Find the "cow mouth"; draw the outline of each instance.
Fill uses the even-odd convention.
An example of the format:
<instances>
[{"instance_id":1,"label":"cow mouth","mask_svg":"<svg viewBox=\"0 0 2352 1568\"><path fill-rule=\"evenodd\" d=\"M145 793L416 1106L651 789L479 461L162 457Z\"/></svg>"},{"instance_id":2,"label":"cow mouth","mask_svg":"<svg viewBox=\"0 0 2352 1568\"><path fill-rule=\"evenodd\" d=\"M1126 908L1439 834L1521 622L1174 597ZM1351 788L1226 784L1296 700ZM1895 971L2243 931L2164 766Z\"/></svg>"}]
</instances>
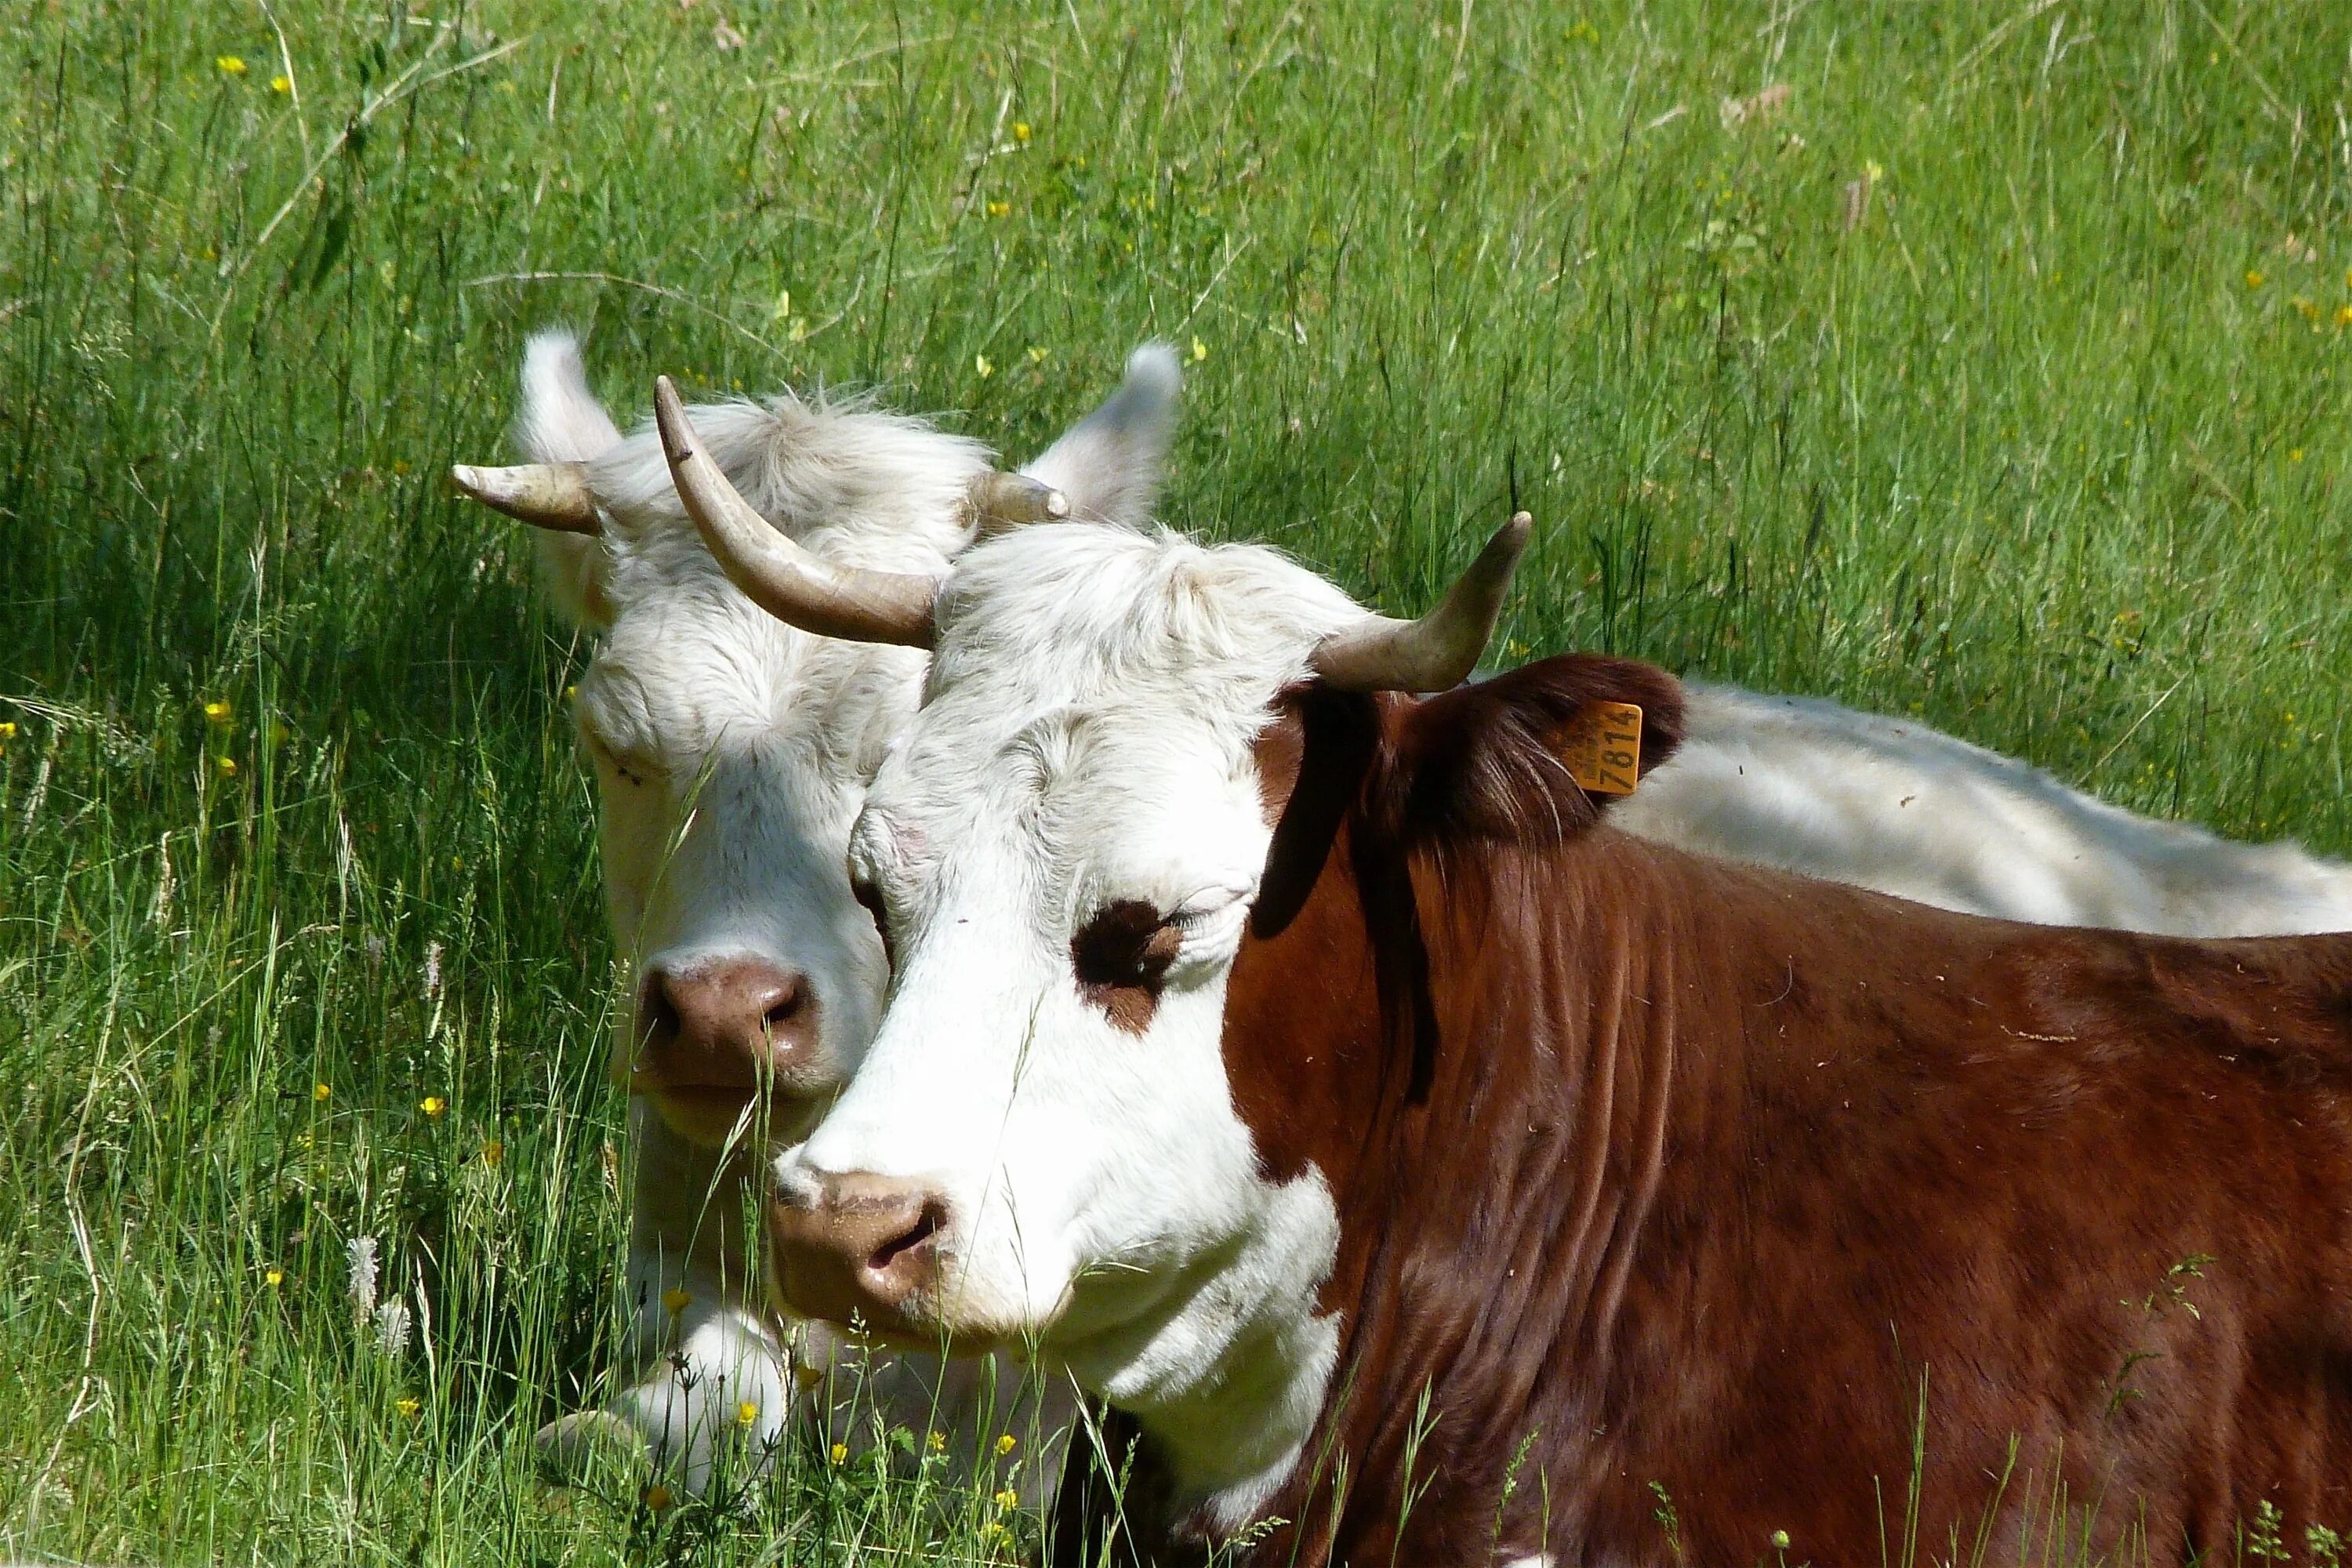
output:
<instances>
[{"instance_id":1,"label":"cow mouth","mask_svg":"<svg viewBox=\"0 0 2352 1568\"><path fill-rule=\"evenodd\" d=\"M757 1099L754 1089L726 1085L648 1085L643 1090L659 1117L674 1131L694 1142L716 1146L730 1141Z\"/></svg>"}]
</instances>

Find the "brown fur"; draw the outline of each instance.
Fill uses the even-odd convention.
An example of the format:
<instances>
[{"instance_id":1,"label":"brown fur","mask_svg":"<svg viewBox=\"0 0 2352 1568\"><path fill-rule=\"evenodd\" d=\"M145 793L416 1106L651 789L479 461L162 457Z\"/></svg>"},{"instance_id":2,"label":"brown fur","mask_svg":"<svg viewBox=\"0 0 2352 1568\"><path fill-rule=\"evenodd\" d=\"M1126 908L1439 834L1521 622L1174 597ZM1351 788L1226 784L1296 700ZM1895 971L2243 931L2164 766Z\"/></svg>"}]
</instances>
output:
<instances>
[{"instance_id":1,"label":"brown fur","mask_svg":"<svg viewBox=\"0 0 2352 1568\"><path fill-rule=\"evenodd\" d=\"M1543 1550L1565 1565L1756 1563L1785 1528L1790 1563L1868 1563L1899 1550L1916 1419L1925 1416L1918 1540L1939 1561L1991 1519L1991 1562L2017 1552L2022 1518L2063 1479L2100 1554L2220 1561L2265 1500L2299 1558L2306 1523L2352 1526L2352 936L2203 942L1974 920L1824 883L1696 858L1612 832L1543 751L1562 719L1596 697L1643 702L1655 765L1679 732L1673 682L1644 667L1570 658L1419 703L1307 690L1288 700L1261 754L1288 788L1255 925L1234 971L1225 1019L1228 1071L1271 1177L1319 1169L1341 1214L1341 1252L1322 1296L1343 1335L1331 1405L1251 1563L1483 1564ZM1198 1559L1184 1521L1161 1515L1159 1561ZM1677 1538L1658 1524L1654 1481L1673 1500ZM1409 1484L1403 1463L1424 1394L1428 1411Z\"/></svg>"}]
</instances>

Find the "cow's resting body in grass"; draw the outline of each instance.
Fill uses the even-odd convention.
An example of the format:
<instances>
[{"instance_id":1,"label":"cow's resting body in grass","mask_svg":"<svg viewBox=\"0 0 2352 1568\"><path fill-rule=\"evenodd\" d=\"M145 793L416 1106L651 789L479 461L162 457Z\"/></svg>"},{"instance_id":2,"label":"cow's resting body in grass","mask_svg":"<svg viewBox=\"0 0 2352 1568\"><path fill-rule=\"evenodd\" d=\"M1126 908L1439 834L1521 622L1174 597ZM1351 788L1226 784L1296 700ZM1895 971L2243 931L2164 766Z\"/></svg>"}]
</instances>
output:
<instances>
[{"instance_id":1,"label":"cow's resting body in grass","mask_svg":"<svg viewBox=\"0 0 2352 1568\"><path fill-rule=\"evenodd\" d=\"M745 1277L738 1216L744 1159L725 1150L756 1081L772 1090L772 1126L742 1128L742 1144L798 1136L854 1068L882 998L883 957L844 869L848 829L882 749L916 704L924 656L814 637L777 624L721 577L680 511L652 437L625 439L592 395L572 342L558 333L536 340L526 363L520 436L540 468L460 473L483 498L539 523L555 597L600 639L577 709L599 782L604 871L615 942L632 979L615 1048L627 1050L636 1154L628 1284L638 1312L634 1383L597 1412L558 1422L543 1436L559 1458L616 1424L640 1433L699 1486L722 1440L774 1441L785 1417L783 1336ZM2029 768L1923 727L1819 702L1713 688L1696 695L1685 749L1615 814L1637 833L1966 909L2040 920L2221 933L2352 926L2352 874L2287 846L2247 847L2116 811ZM719 463L762 511L831 561L919 572L941 569L972 535L972 483L986 473L984 450L910 418L788 399L697 411ZM1094 518L1139 522L1157 490L1178 381L1172 359L1145 350L1120 393L1027 468ZM926 1366L882 1375L888 1406L914 1420L931 1394ZM976 1432L985 1401L965 1388L940 1409L941 1424ZM772 1042L761 1027L780 1002L794 1005Z\"/></svg>"},{"instance_id":2,"label":"cow's resting body in grass","mask_svg":"<svg viewBox=\"0 0 2352 1568\"><path fill-rule=\"evenodd\" d=\"M1068 525L1023 531L970 551L933 589L803 574L765 579L769 604L863 605L867 636L935 646L925 697L869 789L851 851L896 950L892 998L858 1075L806 1142L777 1159L772 1283L795 1309L969 1347L1023 1345L1130 1415L1142 1436L1118 1528L1167 1562L1242 1537L1247 1561L1616 1563L1758 1561L1779 1529L1812 1562L1865 1561L1906 1500L1919 1422L1916 1525L1929 1542L2013 1542L2063 1485L2067 1535L2162 1563L2228 1552L2266 1503L2287 1540L2352 1514L2352 936L2211 942L1990 921L1655 846L1611 828L1559 763L1561 735L1600 700L1641 703L1654 760L1681 739L1681 692L1662 671L1613 659L1558 658L1446 694L1484 645L1524 530L1518 519L1427 622L1386 623L1271 552ZM730 502L673 402L663 417L680 490L740 581L761 581L754 516Z\"/></svg>"}]
</instances>

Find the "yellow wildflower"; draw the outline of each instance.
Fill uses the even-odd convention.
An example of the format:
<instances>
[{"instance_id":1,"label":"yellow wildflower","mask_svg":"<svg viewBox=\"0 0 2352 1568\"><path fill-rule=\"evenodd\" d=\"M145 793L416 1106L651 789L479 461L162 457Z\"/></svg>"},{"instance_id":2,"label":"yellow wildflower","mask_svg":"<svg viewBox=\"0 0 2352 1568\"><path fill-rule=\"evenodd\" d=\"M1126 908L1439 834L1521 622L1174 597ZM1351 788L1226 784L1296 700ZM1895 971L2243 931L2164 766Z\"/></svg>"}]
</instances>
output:
<instances>
[{"instance_id":1,"label":"yellow wildflower","mask_svg":"<svg viewBox=\"0 0 2352 1568\"><path fill-rule=\"evenodd\" d=\"M313 1100L318 1102L325 1102L331 1098L331 1086L323 1081L314 1082Z\"/></svg>"},{"instance_id":2,"label":"yellow wildflower","mask_svg":"<svg viewBox=\"0 0 2352 1568\"><path fill-rule=\"evenodd\" d=\"M497 1140L489 1140L483 1142L480 1149L480 1156L485 1165L494 1168L502 1164L504 1153L503 1142Z\"/></svg>"},{"instance_id":3,"label":"yellow wildflower","mask_svg":"<svg viewBox=\"0 0 2352 1568\"><path fill-rule=\"evenodd\" d=\"M667 1487L657 1482L647 1485L640 1494L643 1504L653 1511L658 1513L667 1511L675 1504L674 1495Z\"/></svg>"},{"instance_id":4,"label":"yellow wildflower","mask_svg":"<svg viewBox=\"0 0 2352 1568\"><path fill-rule=\"evenodd\" d=\"M231 54L223 54L216 57L215 63L218 70L225 75L234 78L246 76L248 68L247 64L240 57Z\"/></svg>"},{"instance_id":5,"label":"yellow wildflower","mask_svg":"<svg viewBox=\"0 0 2352 1568\"><path fill-rule=\"evenodd\" d=\"M975 372L983 379L992 376L994 368L992 363L985 354L976 354L974 362Z\"/></svg>"},{"instance_id":6,"label":"yellow wildflower","mask_svg":"<svg viewBox=\"0 0 2352 1568\"><path fill-rule=\"evenodd\" d=\"M1192 340L1191 349L1192 362L1197 363L1204 361L1208 355L1208 350L1202 340L1196 336Z\"/></svg>"},{"instance_id":7,"label":"yellow wildflower","mask_svg":"<svg viewBox=\"0 0 2352 1568\"><path fill-rule=\"evenodd\" d=\"M836 1442L829 1448L829 1458L831 1464L839 1465L845 1461L848 1455L848 1450L845 1443Z\"/></svg>"},{"instance_id":8,"label":"yellow wildflower","mask_svg":"<svg viewBox=\"0 0 2352 1568\"><path fill-rule=\"evenodd\" d=\"M760 1415L760 1407L755 1402L744 1401L740 1403L736 1413L739 1425L747 1428L756 1424Z\"/></svg>"},{"instance_id":9,"label":"yellow wildflower","mask_svg":"<svg viewBox=\"0 0 2352 1568\"><path fill-rule=\"evenodd\" d=\"M275 1289L282 1285L284 1276L280 1268L271 1268L265 1270L264 1279L267 1285Z\"/></svg>"},{"instance_id":10,"label":"yellow wildflower","mask_svg":"<svg viewBox=\"0 0 2352 1568\"><path fill-rule=\"evenodd\" d=\"M2265 275L2258 269L2249 269L2245 274L2245 284L2250 289L2260 289L2265 281Z\"/></svg>"},{"instance_id":11,"label":"yellow wildflower","mask_svg":"<svg viewBox=\"0 0 2352 1568\"><path fill-rule=\"evenodd\" d=\"M1000 1436L995 1445L997 1453L1001 1456L1008 1456L1013 1452L1017 1446L1017 1439L1013 1435L1007 1433Z\"/></svg>"},{"instance_id":12,"label":"yellow wildflower","mask_svg":"<svg viewBox=\"0 0 2352 1568\"><path fill-rule=\"evenodd\" d=\"M992 218L1001 218L1009 215L1010 204L1006 201L990 201L985 204L985 214Z\"/></svg>"},{"instance_id":13,"label":"yellow wildflower","mask_svg":"<svg viewBox=\"0 0 2352 1568\"><path fill-rule=\"evenodd\" d=\"M2352 326L2352 303L2347 303L2337 310L2334 318L2335 323L2337 327Z\"/></svg>"},{"instance_id":14,"label":"yellow wildflower","mask_svg":"<svg viewBox=\"0 0 2352 1568\"><path fill-rule=\"evenodd\" d=\"M2307 320L2316 320L2320 313L2320 309L2316 303L2305 296L2297 295L2291 299L2290 303L2294 310Z\"/></svg>"},{"instance_id":15,"label":"yellow wildflower","mask_svg":"<svg viewBox=\"0 0 2352 1568\"><path fill-rule=\"evenodd\" d=\"M1032 128L1026 121L1014 121L1012 127L1012 133L1016 142L1026 144L1032 138Z\"/></svg>"},{"instance_id":16,"label":"yellow wildflower","mask_svg":"<svg viewBox=\"0 0 2352 1568\"><path fill-rule=\"evenodd\" d=\"M947 1445L946 1434L934 1429L927 1434L926 1444L929 1451L935 1453L944 1452Z\"/></svg>"},{"instance_id":17,"label":"yellow wildflower","mask_svg":"<svg viewBox=\"0 0 2352 1568\"><path fill-rule=\"evenodd\" d=\"M227 756L222 756L216 759L216 769L223 778L234 778L238 771L235 759Z\"/></svg>"},{"instance_id":18,"label":"yellow wildflower","mask_svg":"<svg viewBox=\"0 0 2352 1568\"><path fill-rule=\"evenodd\" d=\"M2287 454L2289 463L2299 464L2305 459L2305 449L2298 447L2290 448Z\"/></svg>"},{"instance_id":19,"label":"yellow wildflower","mask_svg":"<svg viewBox=\"0 0 2352 1568\"><path fill-rule=\"evenodd\" d=\"M203 708L203 713L207 721L215 726L227 726L233 720L233 710L229 701L223 699L206 702Z\"/></svg>"},{"instance_id":20,"label":"yellow wildflower","mask_svg":"<svg viewBox=\"0 0 2352 1568\"><path fill-rule=\"evenodd\" d=\"M673 1287L662 1292L661 1300L666 1310L673 1316L682 1313L692 1300L691 1294L680 1287Z\"/></svg>"},{"instance_id":21,"label":"yellow wildflower","mask_svg":"<svg viewBox=\"0 0 2352 1568\"><path fill-rule=\"evenodd\" d=\"M1025 350L1026 356L1032 363L1042 363L1049 355L1049 350L1042 345L1033 345Z\"/></svg>"},{"instance_id":22,"label":"yellow wildflower","mask_svg":"<svg viewBox=\"0 0 2352 1568\"><path fill-rule=\"evenodd\" d=\"M420 1415L422 1407L421 1400L414 1395L401 1397L395 1401L395 1408L404 1417L414 1418Z\"/></svg>"},{"instance_id":23,"label":"yellow wildflower","mask_svg":"<svg viewBox=\"0 0 2352 1568\"><path fill-rule=\"evenodd\" d=\"M1000 1510L1010 1510L1017 1504L1019 1500L1017 1494L1009 1489L993 1493L992 1501Z\"/></svg>"},{"instance_id":24,"label":"yellow wildflower","mask_svg":"<svg viewBox=\"0 0 2352 1568\"><path fill-rule=\"evenodd\" d=\"M429 1118L438 1118L446 1110L446 1102L444 1098L436 1095L428 1095L420 1101L420 1110Z\"/></svg>"},{"instance_id":25,"label":"yellow wildflower","mask_svg":"<svg viewBox=\"0 0 2352 1568\"><path fill-rule=\"evenodd\" d=\"M282 73L272 77L268 83L271 92L281 95L290 95L292 85L289 78Z\"/></svg>"}]
</instances>

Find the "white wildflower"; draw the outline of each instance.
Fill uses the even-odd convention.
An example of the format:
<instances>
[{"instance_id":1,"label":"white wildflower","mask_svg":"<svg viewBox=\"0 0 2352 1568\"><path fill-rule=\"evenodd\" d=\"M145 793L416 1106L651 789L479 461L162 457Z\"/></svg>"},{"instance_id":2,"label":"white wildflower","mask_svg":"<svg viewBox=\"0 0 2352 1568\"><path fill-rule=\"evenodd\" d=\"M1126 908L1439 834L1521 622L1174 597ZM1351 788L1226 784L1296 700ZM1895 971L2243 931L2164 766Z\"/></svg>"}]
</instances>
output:
<instances>
[{"instance_id":1,"label":"white wildflower","mask_svg":"<svg viewBox=\"0 0 2352 1568\"><path fill-rule=\"evenodd\" d=\"M406 1351L413 1325L413 1314L404 1300L395 1298L382 1302L374 1311L375 1330L379 1348L387 1357L398 1357Z\"/></svg>"},{"instance_id":2,"label":"white wildflower","mask_svg":"<svg viewBox=\"0 0 2352 1568\"><path fill-rule=\"evenodd\" d=\"M349 1292L356 1322L364 1327L375 1314L379 1282L378 1242L374 1237L362 1236L352 1239L347 1246L349 1270Z\"/></svg>"}]
</instances>

